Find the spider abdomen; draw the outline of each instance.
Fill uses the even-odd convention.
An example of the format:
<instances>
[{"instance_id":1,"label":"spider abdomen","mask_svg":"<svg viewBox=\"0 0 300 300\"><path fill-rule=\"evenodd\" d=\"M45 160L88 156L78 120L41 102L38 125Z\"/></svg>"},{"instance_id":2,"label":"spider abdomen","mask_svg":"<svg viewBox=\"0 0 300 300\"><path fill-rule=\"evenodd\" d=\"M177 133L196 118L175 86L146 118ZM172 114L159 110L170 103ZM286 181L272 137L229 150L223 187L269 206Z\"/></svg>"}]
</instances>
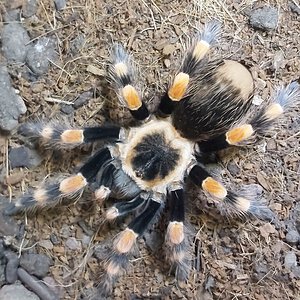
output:
<instances>
[{"instance_id":1,"label":"spider abdomen","mask_svg":"<svg viewBox=\"0 0 300 300\"><path fill-rule=\"evenodd\" d=\"M251 103L250 99L253 92L253 80L249 71L239 63L235 61L226 60L222 62L218 61L210 62L203 66L199 75L192 84L194 85L192 92L183 98L176 106L172 114L172 121L175 128L181 133L183 137L196 141L202 141L224 133L231 128L233 124L241 120L249 110Z\"/></svg>"},{"instance_id":2,"label":"spider abdomen","mask_svg":"<svg viewBox=\"0 0 300 300\"><path fill-rule=\"evenodd\" d=\"M177 180L182 180L184 175L184 171L192 159L193 148L192 143L180 136L169 122L153 120L140 128L132 128L128 137L128 142L124 144L119 144L119 146L123 162L123 168L138 184L143 189L150 189L164 187L170 183Z\"/></svg>"}]
</instances>

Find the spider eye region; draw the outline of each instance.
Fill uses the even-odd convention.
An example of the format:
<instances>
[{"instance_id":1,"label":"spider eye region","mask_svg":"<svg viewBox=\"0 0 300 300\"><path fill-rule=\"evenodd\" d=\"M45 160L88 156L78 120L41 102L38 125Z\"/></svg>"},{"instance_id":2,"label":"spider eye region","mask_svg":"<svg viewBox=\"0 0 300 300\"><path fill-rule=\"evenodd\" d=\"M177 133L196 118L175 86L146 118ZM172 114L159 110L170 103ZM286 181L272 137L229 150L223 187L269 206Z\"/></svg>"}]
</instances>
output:
<instances>
[{"instance_id":1,"label":"spider eye region","mask_svg":"<svg viewBox=\"0 0 300 300\"><path fill-rule=\"evenodd\" d=\"M157 132L144 136L141 140L133 149L133 154L131 158L131 165L134 172L137 177L145 181L150 181L162 179L169 175L176 167L177 164L180 157L180 153L179 150L171 146L166 139L162 132Z\"/></svg>"}]
</instances>

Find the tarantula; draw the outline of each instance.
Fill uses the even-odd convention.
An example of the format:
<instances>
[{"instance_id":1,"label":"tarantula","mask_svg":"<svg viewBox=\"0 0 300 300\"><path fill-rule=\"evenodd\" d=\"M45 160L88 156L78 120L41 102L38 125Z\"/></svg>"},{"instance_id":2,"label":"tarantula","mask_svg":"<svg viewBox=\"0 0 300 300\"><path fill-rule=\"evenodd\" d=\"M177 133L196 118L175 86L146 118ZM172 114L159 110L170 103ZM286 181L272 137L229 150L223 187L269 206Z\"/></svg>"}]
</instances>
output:
<instances>
[{"instance_id":1,"label":"tarantula","mask_svg":"<svg viewBox=\"0 0 300 300\"><path fill-rule=\"evenodd\" d=\"M122 46L115 44L109 69L109 75L121 103L128 108L134 119L143 124L135 127L125 128L115 125L107 124L103 126L78 129L55 123L42 124L38 123L26 124L20 128L20 133L28 137L37 137L45 146L69 148L103 139L110 140L109 144L98 151L80 168L77 174L67 177L61 181L43 186L22 197L6 210L9 215L33 208L42 208L59 204L62 197L77 198L89 184L96 185L95 198L101 201L109 197L119 200L106 211L105 218L110 221L137 210L141 211L114 240L111 253L104 265L105 274L102 280L101 293L110 293L115 280L127 266L136 241L149 226L164 206L167 196L170 201L170 214L166 234L167 257L176 270L176 278L180 281L185 281L188 277L190 263L187 248L186 232L184 216L185 206L185 183L188 178L205 192L207 196L212 198L221 210L239 215L251 214L261 218L264 209L261 203L247 193L240 192L236 193L227 189L207 172L201 160L204 154L249 142L264 133L276 118L281 115L287 106L300 98L299 84L294 82L279 90L272 101L253 117L247 117L254 88L253 79L249 71L241 64L233 60L219 59L210 59L208 55L210 48L217 40L220 30L218 22L209 22L191 44L175 77L162 97L156 113L152 116L143 101L139 90L132 60Z\"/></svg>"}]
</instances>

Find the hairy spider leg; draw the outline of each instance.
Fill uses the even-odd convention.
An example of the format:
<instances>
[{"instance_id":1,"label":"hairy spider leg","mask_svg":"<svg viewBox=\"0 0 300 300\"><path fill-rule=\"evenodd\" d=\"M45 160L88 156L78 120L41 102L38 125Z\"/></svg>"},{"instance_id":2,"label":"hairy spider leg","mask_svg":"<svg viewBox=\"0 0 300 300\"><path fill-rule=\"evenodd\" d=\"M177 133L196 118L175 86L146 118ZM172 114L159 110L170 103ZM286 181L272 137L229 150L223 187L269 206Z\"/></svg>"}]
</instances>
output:
<instances>
[{"instance_id":1,"label":"hairy spider leg","mask_svg":"<svg viewBox=\"0 0 300 300\"><path fill-rule=\"evenodd\" d=\"M241 217L247 215L253 215L259 218L263 218L267 213L268 208L259 203L255 198L256 198L249 190L243 193L241 191L239 195L231 191L226 189L223 185L213 178L204 168L199 165L194 165L190 171L188 176L192 181L193 183L202 188L203 191L215 201L217 205L221 212L224 212L230 215L235 215Z\"/></svg>"},{"instance_id":2,"label":"hairy spider leg","mask_svg":"<svg viewBox=\"0 0 300 300\"><path fill-rule=\"evenodd\" d=\"M55 206L60 203L63 198L77 199L83 192L85 187L92 182L100 168L106 163L113 159L110 151L108 147L106 147L97 152L80 168L77 174L68 177L59 182L43 186L24 196L17 200L17 202L13 203L6 208L5 213L8 215L12 215L22 211L34 210L38 208L46 208Z\"/></svg>"},{"instance_id":3,"label":"hairy spider leg","mask_svg":"<svg viewBox=\"0 0 300 300\"><path fill-rule=\"evenodd\" d=\"M120 44L115 44L112 53L111 58L111 62L109 68L109 79L111 80L112 84L115 89L120 102L128 108L133 117L137 120L144 120L149 117L149 113L148 109L142 99L141 94L138 87L135 73L136 72L133 66L132 59L125 50Z\"/></svg>"},{"instance_id":4,"label":"hairy spider leg","mask_svg":"<svg viewBox=\"0 0 300 300\"><path fill-rule=\"evenodd\" d=\"M260 136L264 134L272 125L275 119L281 116L284 111L289 107L295 105L296 102L300 100L300 86L297 82L293 82L282 89L278 89L277 93L273 102L266 106L255 116L254 116L250 122L236 127L234 127L225 133L218 136L212 139L198 143L200 151L206 153L219 150L224 149L233 145L238 145L252 138L257 135Z\"/></svg>"},{"instance_id":5,"label":"hairy spider leg","mask_svg":"<svg viewBox=\"0 0 300 300\"><path fill-rule=\"evenodd\" d=\"M29 138L36 139L40 140L43 145L47 147L66 148L73 148L82 144L90 143L99 140L107 139L116 141L117 140L122 139L122 135L123 131L119 126L107 124L102 126L94 127L88 127L80 129L71 127L57 122L51 122L47 124L41 122L36 123L27 123L19 127L18 133Z\"/></svg>"},{"instance_id":6,"label":"hairy spider leg","mask_svg":"<svg viewBox=\"0 0 300 300\"><path fill-rule=\"evenodd\" d=\"M213 22L207 23L203 31L195 40L192 44L184 58L181 66L178 73L169 87L168 90L161 99L159 106L159 113L163 116L167 116L171 114L177 102L181 101L185 96L191 92L189 88L193 86L193 81L197 79L198 71L202 67L204 58L209 51L210 47L215 43L218 38L220 31L220 24L215 21L211 21Z\"/></svg>"},{"instance_id":7,"label":"hairy spider leg","mask_svg":"<svg viewBox=\"0 0 300 300\"><path fill-rule=\"evenodd\" d=\"M185 202L184 192L185 191L181 188L174 190L170 191L168 196L170 200L170 217L165 239L166 245L166 256L172 266L175 270L175 275L178 282L185 282L188 278L189 273L191 265L190 264L190 259L188 249L188 243L186 239L186 228L184 224L185 215L184 200Z\"/></svg>"},{"instance_id":8,"label":"hairy spider leg","mask_svg":"<svg viewBox=\"0 0 300 300\"><path fill-rule=\"evenodd\" d=\"M160 210L162 206L162 199L157 199L150 196L148 199L148 202L143 212L132 220L125 230L122 231L115 239L113 243L113 248L111 253L105 264L105 272L102 277L99 286L98 290L101 295L106 295L111 293L115 280L125 271L128 266L130 257L134 249L136 242L137 238L141 236L148 227Z\"/></svg>"}]
</instances>

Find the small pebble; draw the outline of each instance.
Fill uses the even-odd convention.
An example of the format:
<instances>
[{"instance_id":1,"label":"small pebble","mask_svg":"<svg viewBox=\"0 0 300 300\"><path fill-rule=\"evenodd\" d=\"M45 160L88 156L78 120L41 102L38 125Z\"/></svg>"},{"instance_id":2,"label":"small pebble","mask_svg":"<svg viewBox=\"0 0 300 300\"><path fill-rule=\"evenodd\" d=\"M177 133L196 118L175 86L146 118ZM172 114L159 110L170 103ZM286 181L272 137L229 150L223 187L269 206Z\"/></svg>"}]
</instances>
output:
<instances>
[{"instance_id":1,"label":"small pebble","mask_svg":"<svg viewBox=\"0 0 300 300\"><path fill-rule=\"evenodd\" d=\"M276 8L272 7L262 7L264 8L260 8L253 10L250 14L250 24L255 28L267 31L273 30L277 28L278 22L278 12Z\"/></svg>"},{"instance_id":2,"label":"small pebble","mask_svg":"<svg viewBox=\"0 0 300 300\"><path fill-rule=\"evenodd\" d=\"M53 247L53 243L49 240L41 240L40 242L39 240L39 245L44 248L50 250L52 250L54 246Z\"/></svg>"},{"instance_id":3,"label":"small pebble","mask_svg":"<svg viewBox=\"0 0 300 300\"><path fill-rule=\"evenodd\" d=\"M75 100L73 105L75 109L76 109L82 106L88 102L91 98L93 98L94 93L92 92L94 91L87 91L85 92L84 92Z\"/></svg>"},{"instance_id":4,"label":"small pebble","mask_svg":"<svg viewBox=\"0 0 300 300\"><path fill-rule=\"evenodd\" d=\"M286 235L286 240L288 243L295 244L299 242L300 238L300 236L297 230L290 230Z\"/></svg>"},{"instance_id":5,"label":"small pebble","mask_svg":"<svg viewBox=\"0 0 300 300\"><path fill-rule=\"evenodd\" d=\"M51 259L47 256L43 254L23 254L21 257L20 262L20 266L23 268L32 275L34 275L40 278L42 278L46 276L52 263Z\"/></svg>"},{"instance_id":6,"label":"small pebble","mask_svg":"<svg viewBox=\"0 0 300 300\"><path fill-rule=\"evenodd\" d=\"M25 61L28 49L27 45L30 40L29 36L27 32L20 23L10 23L3 26L1 34L2 50L4 55L9 62L15 62L22 63Z\"/></svg>"},{"instance_id":7,"label":"small pebble","mask_svg":"<svg viewBox=\"0 0 300 300\"><path fill-rule=\"evenodd\" d=\"M74 237L71 237L67 239L66 243L65 243L67 247L71 250L81 250L82 246L81 248L81 244L79 240L78 242Z\"/></svg>"},{"instance_id":8,"label":"small pebble","mask_svg":"<svg viewBox=\"0 0 300 300\"><path fill-rule=\"evenodd\" d=\"M48 37L41 37L41 38L37 40L35 44L30 44L30 49L29 47L26 59L26 63L27 65L33 73L39 76L45 74L48 70L50 65L49 60L54 61L55 61L57 56L55 51L56 47L56 43L52 38Z\"/></svg>"},{"instance_id":9,"label":"small pebble","mask_svg":"<svg viewBox=\"0 0 300 300\"><path fill-rule=\"evenodd\" d=\"M0 96L1 94L0 101L0 129L8 132L12 130L17 127L18 123L18 119L20 115L25 113L27 109L24 102L20 96L16 94L15 90L12 86L10 77L6 66L0 64Z\"/></svg>"},{"instance_id":10,"label":"small pebble","mask_svg":"<svg viewBox=\"0 0 300 300\"><path fill-rule=\"evenodd\" d=\"M5 215L0 212L0 235L5 236L18 236L20 232L20 228L19 226L14 219L10 217ZM9 204L8 198L3 201L4 202L8 204ZM3 199L2 196L1 198ZM0 202L1 204L1 200Z\"/></svg>"},{"instance_id":11,"label":"small pebble","mask_svg":"<svg viewBox=\"0 0 300 300\"><path fill-rule=\"evenodd\" d=\"M6 281L11 284L16 282L18 278L17 273L17 269L19 265L19 259L16 253L10 251L6 251L5 254L6 257L8 261L6 266L5 273Z\"/></svg>"},{"instance_id":12,"label":"small pebble","mask_svg":"<svg viewBox=\"0 0 300 300\"><path fill-rule=\"evenodd\" d=\"M0 290L0 300L40 300L40 298L32 292L25 288L23 285L19 284L13 284L11 285L7 285L3 286Z\"/></svg>"},{"instance_id":13,"label":"small pebble","mask_svg":"<svg viewBox=\"0 0 300 300\"><path fill-rule=\"evenodd\" d=\"M290 269L295 266L297 265L297 259L296 254L292 251L290 251L286 253L284 260L284 265L286 269Z\"/></svg>"},{"instance_id":14,"label":"small pebble","mask_svg":"<svg viewBox=\"0 0 300 300\"><path fill-rule=\"evenodd\" d=\"M54 0L56 10L59 10L57 11L64 9L66 5L66 0Z\"/></svg>"},{"instance_id":15,"label":"small pebble","mask_svg":"<svg viewBox=\"0 0 300 300\"><path fill-rule=\"evenodd\" d=\"M67 115L68 115L74 112L75 109L74 109L73 105L66 104L62 104L61 106L61 110L60 108L61 112L62 112Z\"/></svg>"},{"instance_id":16,"label":"small pebble","mask_svg":"<svg viewBox=\"0 0 300 300\"><path fill-rule=\"evenodd\" d=\"M36 13L38 6L37 0L25 0L22 9L22 13L23 17L28 18L32 16Z\"/></svg>"},{"instance_id":17,"label":"small pebble","mask_svg":"<svg viewBox=\"0 0 300 300\"><path fill-rule=\"evenodd\" d=\"M11 168L24 167L30 168L35 167L36 167L41 163L42 159L38 152L35 150L30 149L24 146L20 146L22 147L12 148L9 152L9 159Z\"/></svg>"}]
</instances>

